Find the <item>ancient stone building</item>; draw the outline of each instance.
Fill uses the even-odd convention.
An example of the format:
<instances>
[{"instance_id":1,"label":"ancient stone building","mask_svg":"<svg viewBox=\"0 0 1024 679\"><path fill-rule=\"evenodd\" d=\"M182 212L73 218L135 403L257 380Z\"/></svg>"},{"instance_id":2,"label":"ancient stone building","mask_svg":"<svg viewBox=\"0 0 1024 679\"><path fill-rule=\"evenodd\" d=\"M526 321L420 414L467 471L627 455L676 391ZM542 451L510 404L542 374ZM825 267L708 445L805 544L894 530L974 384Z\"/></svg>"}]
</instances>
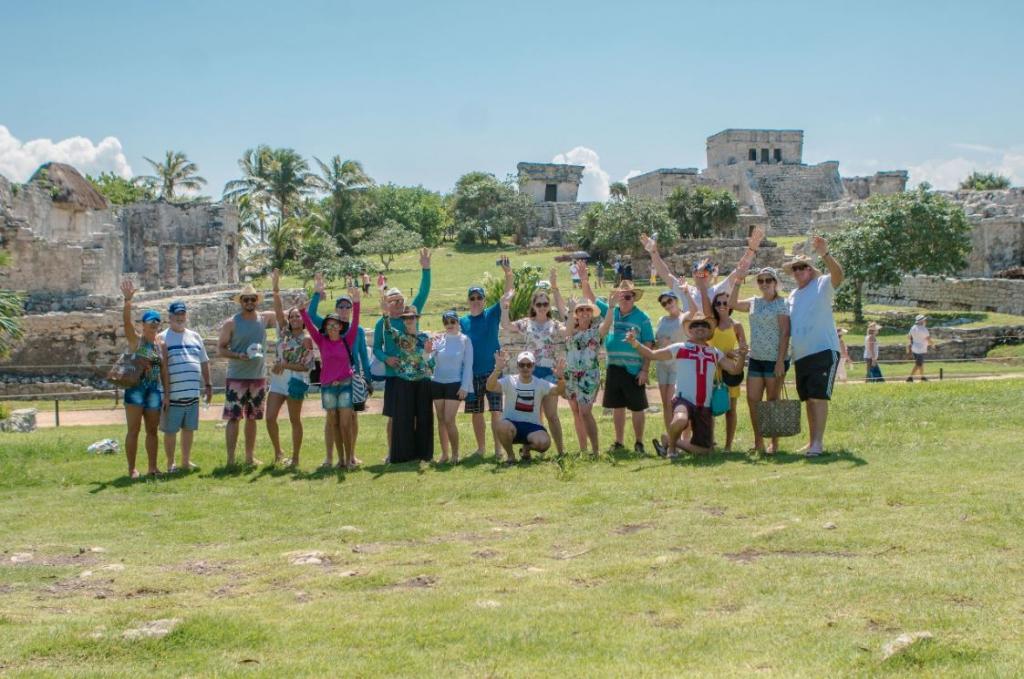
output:
<instances>
[{"instance_id":1,"label":"ancient stone building","mask_svg":"<svg viewBox=\"0 0 1024 679\"><path fill-rule=\"evenodd\" d=\"M564 164L519 162L517 166L520 192L530 197L534 203L530 216L519 235L520 243L526 243L536 240L561 245L565 234L573 230L582 214L591 206L592 202L577 202L578 192L585 166Z\"/></svg>"},{"instance_id":2,"label":"ancient stone building","mask_svg":"<svg viewBox=\"0 0 1024 679\"><path fill-rule=\"evenodd\" d=\"M233 205L217 203L176 205L160 201L112 207L73 167L55 162L42 166L25 185L12 184L0 175L0 248L11 252L11 266L0 270L0 286L26 292L28 310L48 311L102 308L118 294L119 279L125 274L136 274L141 287L151 290L217 283L230 283L238 281L237 251L238 241L237 213Z\"/></svg>"}]
</instances>

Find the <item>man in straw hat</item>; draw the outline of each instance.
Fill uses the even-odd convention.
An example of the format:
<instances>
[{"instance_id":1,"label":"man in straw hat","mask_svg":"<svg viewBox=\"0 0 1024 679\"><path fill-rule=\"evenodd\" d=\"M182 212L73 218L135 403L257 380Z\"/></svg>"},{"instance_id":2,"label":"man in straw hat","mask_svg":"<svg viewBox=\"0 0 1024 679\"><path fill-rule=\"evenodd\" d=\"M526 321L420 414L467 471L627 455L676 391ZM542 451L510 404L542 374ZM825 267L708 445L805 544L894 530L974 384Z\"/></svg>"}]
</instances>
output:
<instances>
[{"instance_id":1,"label":"man in straw hat","mask_svg":"<svg viewBox=\"0 0 1024 679\"><path fill-rule=\"evenodd\" d=\"M909 329L907 351L913 356L915 363L910 374L907 378L906 382L913 382L914 374L918 375L922 381L928 381L924 374L924 365L926 354L931 346L935 346L927 326L927 317L922 314L918 314L915 319L915 324Z\"/></svg>"},{"instance_id":2,"label":"man in straw hat","mask_svg":"<svg viewBox=\"0 0 1024 679\"><path fill-rule=\"evenodd\" d=\"M843 267L828 253L828 242L822 237L816 236L811 239L812 248L829 269L826 275L814 266L810 256L796 255L782 266L794 278L797 288L791 292L787 300L791 322L791 343L792 357L795 362L795 379L800 399L806 402L809 430L809 442L804 451L809 458L823 453L823 439L827 421L829 403L840 359L840 348L832 311L835 287L844 280Z\"/></svg>"},{"instance_id":3,"label":"man in straw hat","mask_svg":"<svg viewBox=\"0 0 1024 679\"><path fill-rule=\"evenodd\" d=\"M225 403L222 418L227 421L226 432L227 464L234 465L240 419L244 419L245 461L247 465L259 464L254 455L256 439L257 421L263 418L266 393L266 368L265 364L266 328L275 326L276 316L273 311L258 312L257 308L264 296L248 283L234 298L240 306L240 312L229 318L222 325L218 342L218 356L228 359L225 394Z\"/></svg>"},{"instance_id":4,"label":"man in straw hat","mask_svg":"<svg viewBox=\"0 0 1024 679\"><path fill-rule=\"evenodd\" d=\"M660 456L675 457L677 448L696 454L708 453L712 449L714 437L714 419L711 407L714 379L718 365L731 374L738 374L742 371L747 351L745 346L727 354L707 344L714 331L715 321L701 312L690 312L683 325L689 341L671 344L659 350L653 350L639 342L634 331L629 332L626 339L637 352L648 360L674 360L676 365L676 381L672 420L662 441L654 440L653 445ZM691 434L689 440L682 440L682 435L688 428Z\"/></svg>"},{"instance_id":5,"label":"man in straw hat","mask_svg":"<svg viewBox=\"0 0 1024 679\"><path fill-rule=\"evenodd\" d=\"M373 339L373 353L376 359L386 366L384 395L383 400L383 413L387 420L387 434L389 451L391 447L393 411L395 406L396 389L391 388L397 378L400 352L391 334L384 331L384 316L375 325ZM423 248L420 253L421 277L418 291L410 306L420 310L425 308L431 285L431 258L429 249ZM407 307L405 298L400 289L393 287L385 290L383 294L384 311L395 325L401 327L399 319Z\"/></svg>"},{"instance_id":6,"label":"man in straw hat","mask_svg":"<svg viewBox=\"0 0 1024 679\"><path fill-rule=\"evenodd\" d=\"M606 302L596 299L586 275L582 277L583 294L597 304L602 314L613 313L613 330L605 338L607 364L602 407L613 409L613 422L615 437L613 449L624 449L625 410L630 409L635 441L633 450L638 454L645 454L643 440L645 424L645 412L648 406L646 388L648 379L649 359L642 356L626 340L627 333L632 329L642 344L653 347L654 333L649 316L634 304L643 296L643 290L636 288L631 280L624 280L612 291L618 293L616 307L610 310Z\"/></svg>"}]
</instances>

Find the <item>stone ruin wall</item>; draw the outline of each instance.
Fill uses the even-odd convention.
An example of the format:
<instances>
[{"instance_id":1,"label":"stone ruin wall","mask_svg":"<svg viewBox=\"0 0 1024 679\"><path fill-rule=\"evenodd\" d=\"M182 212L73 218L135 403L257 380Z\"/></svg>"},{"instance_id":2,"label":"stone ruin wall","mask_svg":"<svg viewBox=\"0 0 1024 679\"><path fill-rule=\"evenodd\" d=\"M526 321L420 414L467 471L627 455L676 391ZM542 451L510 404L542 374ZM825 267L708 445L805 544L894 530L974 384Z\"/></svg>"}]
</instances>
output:
<instances>
[{"instance_id":1,"label":"stone ruin wall","mask_svg":"<svg viewBox=\"0 0 1024 679\"><path fill-rule=\"evenodd\" d=\"M882 171L870 176L843 177L842 181L844 192L847 197L863 200L876 195L886 195L905 192L909 174L903 170L896 171Z\"/></svg>"},{"instance_id":2,"label":"stone ruin wall","mask_svg":"<svg viewBox=\"0 0 1024 679\"><path fill-rule=\"evenodd\" d=\"M870 302L884 304L909 305L927 308L993 312L1024 315L1024 280L981 278L950 278L935 276L914 275L904 277L900 285L867 289L867 297Z\"/></svg>"}]
</instances>

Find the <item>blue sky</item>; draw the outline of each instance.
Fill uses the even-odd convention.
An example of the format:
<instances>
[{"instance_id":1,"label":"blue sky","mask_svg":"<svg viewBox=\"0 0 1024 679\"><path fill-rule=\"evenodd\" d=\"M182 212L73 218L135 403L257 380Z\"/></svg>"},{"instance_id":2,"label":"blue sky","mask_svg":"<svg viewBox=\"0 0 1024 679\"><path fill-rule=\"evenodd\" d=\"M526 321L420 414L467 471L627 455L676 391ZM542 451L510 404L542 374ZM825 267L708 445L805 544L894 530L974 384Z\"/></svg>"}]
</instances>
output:
<instances>
[{"instance_id":1,"label":"blue sky","mask_svg":"<svg viewBox=\"0 0 1024 679\"><path fill-rule=\"evenodd\" d=\"M948 186L975 167L1002 171L1024 184L1024 88L1020 74L1024 59L1024 2L709 3L683 2L490 3L478 2L206 2L4 2L0 85L0 172L20 181L42 159L68 159L88 170L149 173L142 156L157 158L167 149L184 150L210 182L206 193L218 196L244 149L261 143L293 147L305 156L358 158L375 179L448 191L461 173L482 168L504 177L520 160L549 161L558 156L587 161L586 197L600 194L603 182L661 167L705 167L705 137L727 127L804 128L806 163L838 159L844 176L909 167L913 178Z\"/></svg>"}]
</instances>

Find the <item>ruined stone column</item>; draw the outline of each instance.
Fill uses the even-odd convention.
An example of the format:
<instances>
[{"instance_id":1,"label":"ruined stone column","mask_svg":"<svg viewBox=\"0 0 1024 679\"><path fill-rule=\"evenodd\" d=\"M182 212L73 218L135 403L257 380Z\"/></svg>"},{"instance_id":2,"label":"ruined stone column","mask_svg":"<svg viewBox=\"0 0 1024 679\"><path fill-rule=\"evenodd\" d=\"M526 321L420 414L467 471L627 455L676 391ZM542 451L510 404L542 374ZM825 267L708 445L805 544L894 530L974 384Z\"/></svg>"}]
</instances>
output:
<instances>
[{"instance_id":1,"label":"ruined stone column","mask_svg":"<svg viewBox=\"0 0 1024 679\"><path fill-rule=\"evenodd\" d=\"M143 249L145 268L140 274L140 279L144 288L151 290L159 289L160 285L160 250L159 246L153 245L146 245Z\"/></svg>"},{"instance_id":2,"label":"ruined stone column","mask_svg":"<svg viewBox=\"0 0 1024 679\"><path fill-rule=\"evenodd\" d=\"M161 286L165 288L173 288L178 286L179 279L178 246L175 244L165 244L160 245L160 278Z\"/></svg>"},{"instance_id":3,"label":"ruined stone column","mask_svg":"<svg viewBox=\"0 0 1024 679\"><path fill-rule=\"evenodd\" d=\"M183 287L190 287L195 285L195 279L194 256L195 251L194 247L188 246L182 246L179 250L179 284Z\"/></svg>"},{"instance_id":4,"label":"ruined stone column","mask_svg":"<svg viewBox=\"0 0 1024 679\"><path fill-rule=\"evenodd\" d=\"M216 246L207 246L201 248L201 257L197 263L196 270L196 283L200 285L207 284L212 284L220 282L219 277L219 262L220 248Z\"/></svg>"}]
</instances>

